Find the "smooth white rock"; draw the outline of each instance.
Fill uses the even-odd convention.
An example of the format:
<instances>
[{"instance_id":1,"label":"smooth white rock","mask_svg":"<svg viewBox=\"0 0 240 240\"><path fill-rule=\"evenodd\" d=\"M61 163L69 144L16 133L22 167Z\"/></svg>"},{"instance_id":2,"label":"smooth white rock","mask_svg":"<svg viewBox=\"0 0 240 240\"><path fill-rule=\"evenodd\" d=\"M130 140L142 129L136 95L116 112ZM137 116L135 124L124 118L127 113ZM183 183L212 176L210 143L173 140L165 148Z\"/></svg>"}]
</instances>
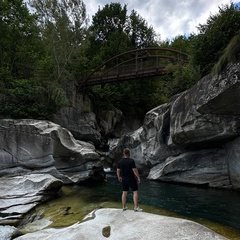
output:
<instances>
[{"instance_id":1,"label":"smooth white rock","mask_svg":"<svg viewBox=\"0 0 240 240\"><path fill-rule=\"evenodd\" d=\"M120 209L114 209L105 208L94 211L87 215L83 221L66 228L56 229L47 229L37 232L24 235L17 238L14 240L30 240L34 239L55 240L74 240L78 239L85 240L101 240L105 239L114 240L120 240L124 239L129 240L171 240L185 240L189 239L200 240L224 240L226 238L203 226L195 222L183 219L163 216L142 212L135 212L132 210L123 211ZM104 237L102 233L104 228L110 227L110 237Z\"/></svg>"}]
</instances>

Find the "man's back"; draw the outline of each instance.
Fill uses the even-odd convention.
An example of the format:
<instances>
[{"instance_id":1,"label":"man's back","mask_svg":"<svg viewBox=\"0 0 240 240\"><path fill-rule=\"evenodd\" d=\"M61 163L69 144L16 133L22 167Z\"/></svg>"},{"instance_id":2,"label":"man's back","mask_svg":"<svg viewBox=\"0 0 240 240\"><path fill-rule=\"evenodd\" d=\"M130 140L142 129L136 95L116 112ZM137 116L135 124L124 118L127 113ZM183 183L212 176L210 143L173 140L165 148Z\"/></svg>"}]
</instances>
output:
<instances>
[{"instance_id":1,"label":"man's back","mask_svg":"<svg viewBox=\"0 0 240 240\"><path fill-rule=\"evenodd\" d=\"M120 173L121 177L126 178L134 178L135 175L134 174L132 169L135 168L136 168L134 160L130 158L122 158L118 163L118 168L120 168Z\"/></svg>"}]
</instances>

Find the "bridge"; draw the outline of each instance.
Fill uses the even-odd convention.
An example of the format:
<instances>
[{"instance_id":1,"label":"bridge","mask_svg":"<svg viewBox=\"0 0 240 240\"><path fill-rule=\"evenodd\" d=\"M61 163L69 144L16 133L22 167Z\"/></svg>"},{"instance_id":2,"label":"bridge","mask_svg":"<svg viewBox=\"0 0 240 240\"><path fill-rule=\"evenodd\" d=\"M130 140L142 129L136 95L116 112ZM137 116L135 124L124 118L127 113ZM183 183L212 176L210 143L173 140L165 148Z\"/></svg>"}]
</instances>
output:
<instances>
[{"instance_id":1,"label":"bridge","mask_svg":"<svg viewBox=\"0 0 240 240\"><path fill-rule=\"evenodd\" d=\"M188 60L188 55L180 51L174 50L173 49L154 47L156 48L149 48L137 49L125 52L114 57L108 60L100 65L89 74L85 78L84 80L79 83L78 88L79 89L95 85L116 82L127 81L144 78L151 77L159 76L167 74L166 67L170 64L186 64Z\"/></svg>"}]
</instances>

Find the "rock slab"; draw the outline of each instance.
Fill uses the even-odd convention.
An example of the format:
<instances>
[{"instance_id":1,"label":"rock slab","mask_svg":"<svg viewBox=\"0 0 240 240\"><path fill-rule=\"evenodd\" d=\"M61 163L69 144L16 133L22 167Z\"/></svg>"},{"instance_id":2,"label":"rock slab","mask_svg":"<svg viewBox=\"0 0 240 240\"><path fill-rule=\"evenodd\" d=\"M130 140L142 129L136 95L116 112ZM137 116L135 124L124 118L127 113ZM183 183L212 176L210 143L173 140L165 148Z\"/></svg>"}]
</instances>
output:
<instances>
[{"instance_id":1,"label":"rock slab","mask_svg":"<svg viewBox=\"0 0 240 240\"><path fill-rule=\"evenodd\" d=\"M4 177L0 178L0 224L5 225L16 225L23 217L23 216L37 205L54 197L58 192L63 184L63 182L48 174L32 174L28 175L11 177Z\"/></svg>"},{"instance_id":2,"label":"rock slab","mask_svg":"<svg viewBox=\"0 0 240 240\"><path fill-rule=\"evenodd\" d=\"M66 184L78 183L87 180L104 180L105 176L100 158L92 144L76 140L68 130L52 122L30 119L20 119L16 120L12 119L0 119L0 138L5 140L0 142L0 177L7 176L11 176L31 174L41 174L47 173L61 180Z\"/></svg>"},{"instance_id":3,"label":"rock slab","mask_svg":"<svg viewBox=\"0 0 240 240\"><path fill-rule=\"evenodd\" d=\"M120 239L137 240L141 239L148 240L184 240L188 239L201 240L224 240L226 238L199 224L188 220L158 215L142 212L135 212L131 210L123 211L120 209L113 209L108 208L104 209L100 209L93 212L86 216L84 220L69 227L60 229L47 229L37 232L27 234L14 239L19 240L46 239L44 240L74 240L78 239L85 240L104 240L102 239L116 240Z\"/></svg>"}]
</instances>

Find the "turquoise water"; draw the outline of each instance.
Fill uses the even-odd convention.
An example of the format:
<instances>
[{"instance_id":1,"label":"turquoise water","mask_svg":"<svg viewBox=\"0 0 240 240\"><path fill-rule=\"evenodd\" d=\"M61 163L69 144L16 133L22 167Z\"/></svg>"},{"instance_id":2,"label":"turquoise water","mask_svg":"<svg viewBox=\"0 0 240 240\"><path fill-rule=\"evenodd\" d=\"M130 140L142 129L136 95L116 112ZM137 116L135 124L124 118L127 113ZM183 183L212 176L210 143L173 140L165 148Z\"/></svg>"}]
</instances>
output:
<instances>
[{"instance_id":1,"label":"turquoise water","mask_svg":"<svg viewBox=\"0 0 240 240\"><path fill-rule=\"evenodd\" d=\"M212 189L168 183L152 181L142 178L139 187L139 204L162 208L168 211L191 218L195 218L208 220L238 229L240 229L240 192L238 192L227 190ZM95 198L98 201L117 201L121 202L121 186L116 177L115 173L107 173L107 182L102 184L91 186L87 186L95 192L89 195L89 201L94 201ZM132 203L132 194L130 193L128 197L128 202Z\"/></svg>"}]
</instances>

